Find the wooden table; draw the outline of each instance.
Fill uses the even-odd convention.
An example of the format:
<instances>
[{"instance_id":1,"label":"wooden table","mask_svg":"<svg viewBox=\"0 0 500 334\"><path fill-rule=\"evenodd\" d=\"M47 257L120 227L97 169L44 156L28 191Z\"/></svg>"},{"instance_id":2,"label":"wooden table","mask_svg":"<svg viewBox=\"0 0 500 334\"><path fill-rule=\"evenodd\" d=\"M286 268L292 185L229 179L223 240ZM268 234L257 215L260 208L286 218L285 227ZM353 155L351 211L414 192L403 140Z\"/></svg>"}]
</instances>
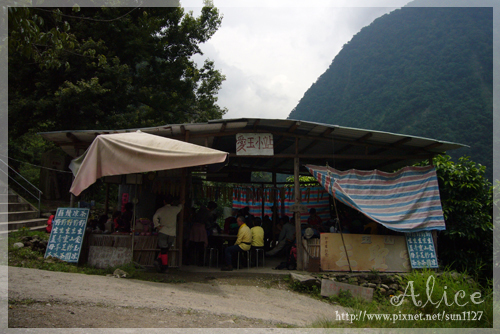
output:
<instances>
[{"instance_id":1,"label":"wooden table","mask_svg":"<svg viewBox=\"0 0 500 334\"><path fill-rule=\"evenodd\" d=\"M234 243L237 239L237 235L223 234L214 234L209 237L209 238L213 238L217 240L227 241L231 241Z\"/></svg>"},{"instance_id":2,"label":"wooden table","mask_svg":"<svg viewBox=\"0 0 500 334\"><path fill-rule=\"evenodd\" d=\"M208 237L209 245L211 244L211 246L218 249L220 263L224 263L224 252L225 246L224 244L227 240L229 246L233 245L234 243L237 239L237 235L223 234L214 234Z\"/></svg>"}]
</instances>

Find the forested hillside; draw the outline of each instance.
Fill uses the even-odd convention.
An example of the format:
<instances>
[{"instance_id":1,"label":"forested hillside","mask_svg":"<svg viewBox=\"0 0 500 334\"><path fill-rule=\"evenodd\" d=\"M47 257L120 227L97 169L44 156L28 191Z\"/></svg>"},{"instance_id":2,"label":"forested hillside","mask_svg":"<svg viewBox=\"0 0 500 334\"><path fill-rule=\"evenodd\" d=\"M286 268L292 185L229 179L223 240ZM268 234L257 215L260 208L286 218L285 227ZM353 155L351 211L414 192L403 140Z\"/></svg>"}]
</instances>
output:
<instances>
[{"instance_id":1,"label":"forested hillside","mask_svg":"<svg viewBox=\"0 0 500 334\"><path fill-rule=\"evenodd\" d=\"M488 176L491 181L493 163L492 141L493 15L492 8L428 8L406 7L377 18L371 25L364 28L348 42L334 59L330 66L306 92L296 107L290 113L288 118L414 135L462 143L471 147L449 152L452 157L467 155L473 160L487 166Z\"/></svg>"}]
</instances>

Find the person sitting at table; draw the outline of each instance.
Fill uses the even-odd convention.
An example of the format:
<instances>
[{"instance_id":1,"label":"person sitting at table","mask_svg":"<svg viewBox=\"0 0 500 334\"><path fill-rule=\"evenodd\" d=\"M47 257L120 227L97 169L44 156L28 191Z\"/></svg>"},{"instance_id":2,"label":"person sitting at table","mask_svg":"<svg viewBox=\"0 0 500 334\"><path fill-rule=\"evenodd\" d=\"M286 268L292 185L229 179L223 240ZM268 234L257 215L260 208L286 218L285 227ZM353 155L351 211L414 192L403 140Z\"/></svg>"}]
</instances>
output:
<instances>
[{"instance_id":1,"label":"person sitting at table","mask_svg":"<svg viewBox=\"0 0 500 334\"><path fill-rule=\"evenodd\" d=\"M309 211L310 215L307 220L310 227L318 231L323 231L322 222L321 218L318 216L315 208L311 208Z\"/></svg>"},{"instance_id":2,"label":"person sitting at table","mask_svg":"<svg viewBox=\"0 0 500 334\"><path fill-rule=\"evenodd\" d=\"M245 224L245 217L241 216L237 216L237 223L239 227L236 241L234 245L230 246L225 249L225 257L226 265L220 269L223 271L233 271L232 260L232 256L242 251L246 251L250 250L251 246L252 238L252 234L249 227Z\"/></svg>"},{"instance_id":3,"label":"person sitting at table","mask_svg":"<svg viewBox=\"0 0 500 334\"><path fill-rule=\"evenodd\" d=\"M229 234L230 230L235 228L236 227L237 227L236 217L237 215L237 210L233 209L232 210L232 215L226 218L224 222L224 232L225 234Z\"/></svg>"},{"instance_id":4,"label":"person sitting at table","mask_svg":"<svg viewBox=\"0 0 500 334\"><path fill-rule=\"evenodd\" d=\"M278 240L278 244L273 249L266 253L266 256L274 256L282 252L283 249L285 249L285 254L287 254L286 251L291 245L295 239L295 221L294 217L290 221L287 216L286 222L283 226L279 235Z\"/></svg>"},{"instance_id":5,"label":"person sitting at table","mask_svg":"<svg viewBox=\"0 0 500 334\"><path fill-rule=\"evenodd\" d=\"M255 264L255 258L256 260L258 255L257 253L257 249L263 249L264 247L264 230L261 225L262 225L262 221L259 217L255 217L253 221L254 226L251 228L252 238L251 246L252 256L253 261L252 262L252 266L256 265Z\"/></svg>"},{"instance_id":6,"label":"person sitting at table","mask_svg":"<svg viewBox=\"0 0 500 334\"><path fill-rule=\"evenodd\" d=\"M270 248L272 237L273 224L271 220L268 215L267 216L266 214L262 220L262 227L264 230L264 239L265 249L267 252Z\"/></svg>"},{"instance_id":7,"label":"person sitting at table","mask_svg":"<svg viewBox=\"0 0 500 334\"><path fill-rule=\"evenodd\" d=\"M274 224L272 232L272 241L270 244L271 249L272 247L276 246L276 245L280 238L279 237L281 234L282 229L285 224L289 221L289 218L286 216L282 216L284 217L279 218L277 222Z\"/></svg>"}]
</instances>

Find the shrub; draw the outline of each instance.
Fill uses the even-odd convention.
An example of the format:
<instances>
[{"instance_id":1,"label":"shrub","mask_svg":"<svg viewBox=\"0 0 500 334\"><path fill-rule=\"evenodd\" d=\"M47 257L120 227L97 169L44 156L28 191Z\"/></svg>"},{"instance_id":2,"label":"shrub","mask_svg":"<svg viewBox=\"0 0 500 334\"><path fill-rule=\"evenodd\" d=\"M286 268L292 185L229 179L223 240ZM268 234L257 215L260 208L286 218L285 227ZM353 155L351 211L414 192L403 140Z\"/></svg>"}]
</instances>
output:
<instances>
[{"instance_id":1,"label":"shrub","mask_svg":"<svg viewBox=\"0 0 500 334\"><path fill-rule=\"evenodd\" d=\"M461 157L455 164L449 156L438 156L433 159L438 179L442 207L446 224L446 230L438 232L438 255L441 265L448 266L453 270L461 272L466 272L478 279L483 284L492 278L493 268L493 194L491 182L485 177L486 167L472 161L467 157Z\"/></svg>"}]
</instances>

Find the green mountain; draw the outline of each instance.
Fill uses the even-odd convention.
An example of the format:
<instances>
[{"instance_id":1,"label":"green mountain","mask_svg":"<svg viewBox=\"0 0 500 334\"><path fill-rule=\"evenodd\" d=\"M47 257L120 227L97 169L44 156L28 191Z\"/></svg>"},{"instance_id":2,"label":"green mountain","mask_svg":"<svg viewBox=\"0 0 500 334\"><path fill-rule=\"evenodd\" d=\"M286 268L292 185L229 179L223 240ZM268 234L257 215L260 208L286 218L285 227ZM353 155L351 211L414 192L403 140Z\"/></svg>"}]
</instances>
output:
<instances>
[{"instance_id":1,"label":"green mountain","mask_svg":"<svg viewBox=\"0 0 500 334\"><path fill-rule=\"evenodd\" d=\"M437 7L433 8L405 7L378 18L370 26L365 27L348 42L334 59L329 67L306 92L287 118L414 135L461 143L471 147L449 152L452 157L467 155L473 160L487 166L488 178L492 180L493 156L493 106L493 8L479 8L467 7L455 8Z\"/></svg>"}]
</instances>

